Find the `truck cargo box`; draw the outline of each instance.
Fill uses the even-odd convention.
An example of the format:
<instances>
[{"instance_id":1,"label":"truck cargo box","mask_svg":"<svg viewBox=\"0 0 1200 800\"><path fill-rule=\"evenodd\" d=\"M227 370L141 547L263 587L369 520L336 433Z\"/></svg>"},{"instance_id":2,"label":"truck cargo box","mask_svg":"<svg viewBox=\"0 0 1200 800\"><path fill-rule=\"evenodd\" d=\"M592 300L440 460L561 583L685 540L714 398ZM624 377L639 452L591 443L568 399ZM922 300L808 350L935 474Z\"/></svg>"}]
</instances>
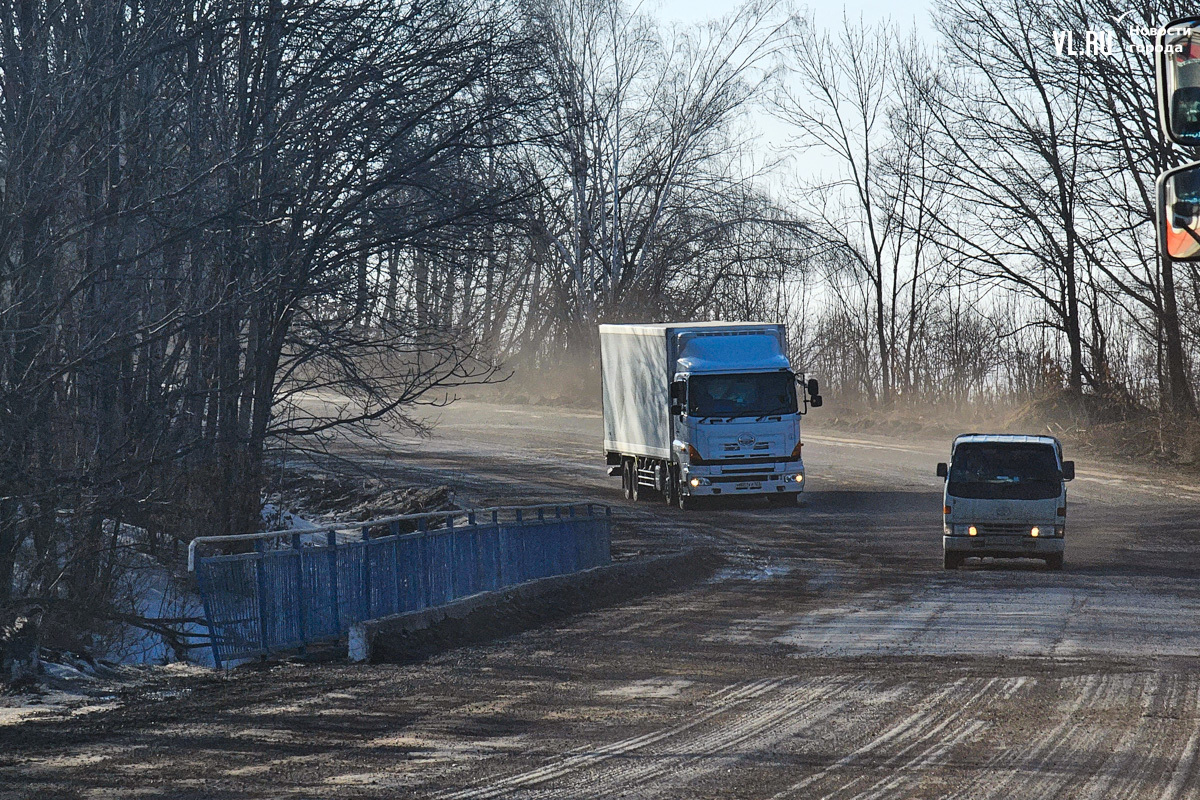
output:
<instances>
[{"instance_id":1,"label":"truck cargo box","mask_svg":"<svg viewBox=\"0 0 1200 800\"><path fill-rule=\"evenodd\" d=\"M783 326L775 323L745 323L710 322L622 325L600 325L605 451L670 460L672 439L669 387L677 371L706 372L784 369L788 367Z\"/></svg>"}]
</instances>

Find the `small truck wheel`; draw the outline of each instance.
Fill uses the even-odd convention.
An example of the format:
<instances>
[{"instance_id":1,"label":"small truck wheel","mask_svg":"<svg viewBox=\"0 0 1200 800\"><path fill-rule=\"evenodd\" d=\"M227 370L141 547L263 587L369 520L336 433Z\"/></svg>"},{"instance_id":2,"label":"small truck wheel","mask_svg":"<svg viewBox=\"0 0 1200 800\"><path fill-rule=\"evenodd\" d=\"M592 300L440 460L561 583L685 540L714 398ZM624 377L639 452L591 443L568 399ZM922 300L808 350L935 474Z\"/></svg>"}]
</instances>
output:
<instances>
[{"instance_id":1,"label":"small truck wheel","mask_svg":"<svg viewBox=\"0 0 1200 800\"><path fill-rule=\"evenodd\" d=\"M965 559L961 554L948 551L944 551L944 569L957 569L963 566Z\"/></svg>"}]
</instances>

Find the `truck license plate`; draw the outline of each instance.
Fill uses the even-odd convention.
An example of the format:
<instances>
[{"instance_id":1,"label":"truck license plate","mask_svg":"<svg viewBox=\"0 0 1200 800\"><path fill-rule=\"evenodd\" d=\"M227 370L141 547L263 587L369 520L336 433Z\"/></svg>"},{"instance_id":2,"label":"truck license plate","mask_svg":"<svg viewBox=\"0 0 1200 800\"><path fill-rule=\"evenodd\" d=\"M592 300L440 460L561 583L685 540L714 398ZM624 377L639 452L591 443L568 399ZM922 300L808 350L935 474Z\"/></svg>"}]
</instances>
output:
<instances>
[{"instance_id":1,"label":"truck license plate","mask_svg":"<svg viewBox=\"0 0 1200 800\"><path fill-rule=\"evenodd\" d=\"M736 489L740 490L747 489L761 489L762 485L760 482L745 482L736 484Z\"/></svg>"}]
</instances>

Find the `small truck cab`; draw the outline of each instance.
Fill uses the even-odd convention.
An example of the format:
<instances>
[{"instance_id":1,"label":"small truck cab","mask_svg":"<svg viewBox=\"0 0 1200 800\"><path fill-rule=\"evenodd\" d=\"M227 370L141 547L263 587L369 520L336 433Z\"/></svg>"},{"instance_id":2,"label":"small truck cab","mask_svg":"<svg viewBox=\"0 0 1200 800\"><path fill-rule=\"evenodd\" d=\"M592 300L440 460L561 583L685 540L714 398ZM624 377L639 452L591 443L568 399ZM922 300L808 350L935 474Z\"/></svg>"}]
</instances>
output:
<instances>
[{"instance_id":1,"label":"small truck cab","mask_svg":"<svg viewBox=\"0 0 1200 800\"><path fill-rule=\"evenodd\" d=\"M1022 558L1043 559L1051 570L1062 569L1065 548L1066 494L1065 482L1074 479L1074 461L1063 461L1061 444L1055 437L972 433L959 436L953 442L950 463L938 463L937 475L945 479L943 548L945 569L962 567L967 557Z\"/></svg>"}]
</instances>

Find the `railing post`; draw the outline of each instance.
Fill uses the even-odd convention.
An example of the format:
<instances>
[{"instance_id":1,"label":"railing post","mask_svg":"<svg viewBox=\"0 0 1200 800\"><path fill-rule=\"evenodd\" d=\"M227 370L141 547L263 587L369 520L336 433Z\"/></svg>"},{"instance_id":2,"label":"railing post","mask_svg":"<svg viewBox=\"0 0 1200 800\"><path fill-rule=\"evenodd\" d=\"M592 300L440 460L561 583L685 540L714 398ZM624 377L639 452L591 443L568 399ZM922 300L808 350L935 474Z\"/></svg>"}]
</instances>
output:
<instances>
[{"instance_id":1,"label":"railing post","mask_svg":"<svg viewBox=\"0 0 1200 800\"><path fill-rule=\"evenodd\" d=\"M429 542L428 523L426 518L422 517L419 521L418 525L422 535L418 540L420 553L421 567L421 602L422 608L428 608L432 606L433 593L432 588L431 561L429 550Z\"/></svg>"},{"instance_id":2,"label":"railing post","mask_svg":"<svg viewBox=\"0 0 1200 800\"><path fill-rule=\"evenodd\" d=\"M450 568L446 577L449 596L445 599L453 601L459 598L458 578L460 574L459 563L459 536L455 531L453 514L445 516L445 527L447 531L449 555L449 564Z\"/></svg>"},{"instance_id":3,"label":"railing post","mask_svg":"<svg viewBox=\"0 0 1200 800\"><path fill-rule=\"evenodd\" d=\"M306 620L307 602L305 595L302 544L301 534L297 532L292 534L291 541L295 564L297 632L303 650L307 642Z\"/></svg>"},{"instance_id":4,"label":"railing post","mask_svg":"<svg viewBox=\"0 0 1200 800\"><path fill-rule=\"evenodd\" d=\"M399 540L400 532L400 525L398 521L390 523L389 532L394 539L394 557L392 561L394 595L393 593L392 613L400 613L401 607L401 575L400 556L401 548Z\"/></svg>"},{"instance_id":5,"label":"railing post","mask_svg":"<svg viewBox=\"0 0 1200 800\"><path fill-rule=\"evenodd\" d=\"M363 543L363 560L362 569L363 597L362 620L371 619L372 603L372 591L370 551L370 526L364 526L360 529Z\"/></svg>"},{"instance_id":6,"label":"railing post","mask_svg":"<svg viewBox=\"0 0 1200 800\"><path fill-rule=\"evenodd\" d=\"M507 555L505 547L505 539L504 530L498 520L498 512L494 511L492 513L495 530L496 542L495 548L496 552L495 562L496 584L497 589L505 587L505 560Z\"/></svg>"},{"instance_id":7,"label":"railing post","mask_svg":"<svg viewBox=\"0 0 1200 800\"><path fill-rule=\"evenodd\" d=\"M341 632L340 609L340 595L338 583L337 543L335 530L328 530L327 535L327 548L330 576L330 596L332 604L332 618L335 635L340 636Z\"/></svg>"},{"instance_id":8,"label":"railing post","mask_svg":"<svg viewBox=\"0 0 1200 800\"><path fill-rule=\"evenodd\" d=\"M222 669L222 662L217 633L214 621L210 599L210 593L214 591L208 581L203 559L199 559L196 569L197 581L210 637L210 643L213 654L215 668Z\"/></svg>"},{"instance_id":9,"label":"railing post","mask_svg":"<svg viewBox=\"0 0 1200 800\"><path fill-rule=\"evenodd\" d=\"M255 563L258 608L260 648L265 652L269 652L267 596L267 591L264 558L264 547L262 539L254 539L256 556Z\"/></svg>"}]
</instances>

